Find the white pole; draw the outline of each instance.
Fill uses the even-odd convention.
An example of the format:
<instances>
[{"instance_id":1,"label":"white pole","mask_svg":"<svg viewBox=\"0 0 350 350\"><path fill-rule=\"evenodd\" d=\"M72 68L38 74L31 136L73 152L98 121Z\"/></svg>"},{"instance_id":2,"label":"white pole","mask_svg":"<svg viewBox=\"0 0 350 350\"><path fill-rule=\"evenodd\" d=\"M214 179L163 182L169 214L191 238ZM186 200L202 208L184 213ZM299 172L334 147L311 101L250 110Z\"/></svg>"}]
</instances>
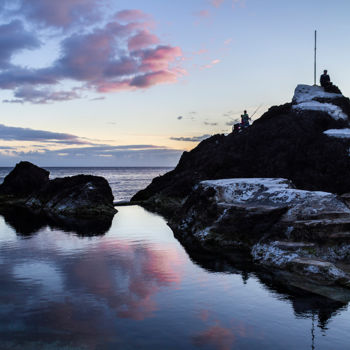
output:
<instances>
[{"instance_id":1,"label":"white pole","mask_svg":"<svg viewBox=\"0 0 350 350\"><path fill-rule=\"evenodd\" d=\"M316 85L316 70L317 66L316 68L317 51L317 32L315 29L315 38L314 55L314 85Z\"/></svg>"}]
</instances>

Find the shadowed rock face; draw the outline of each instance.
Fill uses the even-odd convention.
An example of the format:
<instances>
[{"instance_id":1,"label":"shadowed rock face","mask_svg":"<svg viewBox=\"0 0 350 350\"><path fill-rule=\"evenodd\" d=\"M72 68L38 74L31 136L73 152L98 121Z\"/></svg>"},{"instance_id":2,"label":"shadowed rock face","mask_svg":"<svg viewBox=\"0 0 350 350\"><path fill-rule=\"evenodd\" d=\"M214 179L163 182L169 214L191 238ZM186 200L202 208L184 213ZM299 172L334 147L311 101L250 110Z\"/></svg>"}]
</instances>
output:
<instances>
[{"instance_id":1,"label":"shadowed rock face","mask_svg":"<svg viewBox=\"0 0 350 350\"><path fill-rule=\"evenodd\" d=\"M0 187L0 205L5 205L20 206L31 209L37 212L42 210L47 214L63 216L82 217L113 216L116 212L113 203L114 198L110 187L108 183L104 178L96 176L84 175L49 180L49 172L25 161L17 164L13 171L5 178L4 182Z\"/></svg>"},{"instance_id":2,"label":"shadowed rock face","mask_svg":"<svg viewBox=\"0 0 350 350\"><path fill-rule=\"evenodd\" d=\"M137 193L131 200L136 201L148 201L149 206L164 212L168 198L179 200L178 205L191 191L194 185L203 180L213 179L234 178L264 177L285 178L291 180L297 188L309 190L320 190L339 194L350 192L350 159L349 155L350 139L330 137L322 132L331 129L349 128L348 114L350 114L350 100L338 94L322 93L318 90L313 95L307 92L302 100L305 105L300 105L295 101L276 107L272 107L259 119L255 121L251 127L239 133L232 133L228 135L215 135L203 141L190 152L184 152L176 168L172 171L155 179L147 188ZM339 110L346 119L337 118ZM326 109L331 107L334 114L333 116Z\"/></svg>"},{"instance_id":3,"label":"shadowed rock face","mask_svg":"<svg viewBox=\"0 0 350 350\"><path fill-rule=\"evenodd\" d=\"M71 177L59 178L52 180L38 192L28 198L25 204L28 208L41 209L53 213L72 216L101 215L105 213L115 213L113 202L114 198L110 187L106 179L102 177L87 175L78 175Z\"/></svg>"},{"instance_id":4,"label":"shadowed rock face","mask_svg":"<svg viewBox=\"0 0 350 350\"><path fill-rule=\"evenodd\" d=\"M3 184L0 185L0 194L12 195L19 196L26 196L34 192L39 191L43 187L49 183L49 172L29 162L19 162L16 166L11 172L4 180Z\"/></svg>"}]
</instances>

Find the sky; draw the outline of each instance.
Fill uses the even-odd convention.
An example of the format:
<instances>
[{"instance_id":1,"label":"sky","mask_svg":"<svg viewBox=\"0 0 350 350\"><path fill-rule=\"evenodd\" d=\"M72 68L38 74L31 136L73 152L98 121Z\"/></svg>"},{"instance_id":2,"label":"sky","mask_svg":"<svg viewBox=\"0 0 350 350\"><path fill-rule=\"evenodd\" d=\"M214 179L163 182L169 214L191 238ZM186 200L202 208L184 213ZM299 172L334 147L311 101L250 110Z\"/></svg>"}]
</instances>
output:
<instances>
[{"instance_id":1,"label":"sky","mask_svg":"<svg viewBox=\"0 0 350 350\"><path fill-rule=\"evenodd\" d=\"M184 1L142 0L0 0L0 166L14 166L19 160L28 160L40 166L175 166L183 151L189 151L205 138L218 133L229 133L235 120L239 119L245 108L251 116L259 107L253 119L259 118L270 106L290 102L297 84L313 84L314 30L318 30L318 50L317 77L327 68L333 82L340 87L344 95L350 96L350 48L345 39L350 33L350 23L348 19L350 4L349 0L282 0L188 0Z\"/></svg>"}]
</instances>

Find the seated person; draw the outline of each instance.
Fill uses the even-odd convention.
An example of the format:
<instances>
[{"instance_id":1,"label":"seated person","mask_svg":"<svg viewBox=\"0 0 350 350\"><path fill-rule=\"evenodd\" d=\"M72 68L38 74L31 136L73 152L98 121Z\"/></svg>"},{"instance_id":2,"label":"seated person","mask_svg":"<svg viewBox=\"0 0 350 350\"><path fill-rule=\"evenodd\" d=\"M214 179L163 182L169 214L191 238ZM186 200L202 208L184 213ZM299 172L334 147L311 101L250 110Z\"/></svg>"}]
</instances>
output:
<instances>
[{"instance_id":1,"label":"seated person","mask_svg":"<svg viewBox=\"0 0 350 350\"><path fill-rule=\"evenodd\" d=\"M330 76L327 74L327 70L324 70L324 72L320 77L320 85L325 88L333 84L331 82L330 80Z\"/></svg>"},{"instance_id":2,"label":"seated person","mask_svg":"<svg viewBox=\"0 0 350 350\"><path fill-rule=\"evenodd\" d=\"M341 92L338 87L331 82L330 79L329 75L327 74L327 70L324 70L324 72L320 77L320 84L324 89L325 92L332 93L341 94Z\"/></svg>"}]
</instances>

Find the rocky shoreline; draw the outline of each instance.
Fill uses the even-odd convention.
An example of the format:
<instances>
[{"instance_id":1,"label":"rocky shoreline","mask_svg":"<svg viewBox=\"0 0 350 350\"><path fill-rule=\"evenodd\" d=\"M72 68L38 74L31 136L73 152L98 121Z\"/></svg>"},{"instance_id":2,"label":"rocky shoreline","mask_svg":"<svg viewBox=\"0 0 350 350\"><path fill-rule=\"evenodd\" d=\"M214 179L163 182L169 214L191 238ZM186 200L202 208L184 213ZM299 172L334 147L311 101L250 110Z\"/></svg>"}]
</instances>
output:
<instances>
[{"instance_id":1,"label":"rocky shoreline","mask_svg":"<svg viewBox=\"0 0 350 350\"><path fill-rule=\"evenodd\" d=\"M216 135L202 142L190 152L185 152L174 170L156 179L145 189L135 195L131 201L164 215L177 238L186 246L228 256L235 251L245 252L259 266L290 281L294 280L299 287L309 290L311 285L326 290L328 296L332 293L326 288L340 288L350 294L350 209L348 205L350 189L350 123L350 100L339 93L328 93L318 86L298 85L291 103L272 108L243 132L226 135Z\"/></svg>"}]
</instances>

